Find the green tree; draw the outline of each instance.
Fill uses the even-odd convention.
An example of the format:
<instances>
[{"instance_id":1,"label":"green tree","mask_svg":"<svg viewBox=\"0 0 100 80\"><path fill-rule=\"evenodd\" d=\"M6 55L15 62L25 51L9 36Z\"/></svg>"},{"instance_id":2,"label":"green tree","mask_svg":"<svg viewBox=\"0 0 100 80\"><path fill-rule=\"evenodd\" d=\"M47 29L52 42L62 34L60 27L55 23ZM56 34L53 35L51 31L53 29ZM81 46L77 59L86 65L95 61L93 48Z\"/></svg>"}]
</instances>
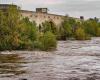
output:
<instances>
[{"instance_id":1,"label":"green tree","mask_svg":"<svg viewBox=\"0 0 100 80\"><path fill-rule=\"evenodd\" d=\"M75 35L75 39L80 40L85 40L90 39L89 35L85 33L85 31L82 27L78 27L74 35Z\"/></svg>"},{"instance_id":2,"label":"green tree","mask_svg":"<svg viewBox=\"0 0 100 80\"><path fill-rule=\"evenodd\" d=\"M88 20L86 21L85 21L83 25L84 25L84 30L85 28L86 33L90 34L92 36L97 36L97 33L96 35L98 28L98 23L94 20Z\"/></svg>"},{"instance_id":3,"label":"green tree","mask_svg":"<svg viewBox=\"0 0 100 80\"><path fill-rule=\"evenodd\" d=\"M48 31L45 33L44 34L41 38L40 40L42 45L42 48L40 49L45 50L51 50L56 48L57 44L56 38L54 34L52 32Z\"/></svg>"},{"instance_id":4,"label":"green tree","mask_svg":"<svg viewBox=\"0 0 100 80\"><path fill-rule=\"evenodd\" d=\"M74 25L74 20L73 19L69 19L65 17L60 28L59 29L59 34L60 32L59 37L60 35L61 39L65 40L67 38L71 38L73 35L73 30L72 25Z\"/></svg>"},{"instance_id":5,"label":"green tree","mask_svg":"<svg viewBox=\"0 0 100 80\"><path fill-rule=\"evenodd\" d=\"M38 36L40 36L36 26L36 23L34 22L32 22L28 19L30 18L25 17L27 18L22 18L20 12L20 10L16 7L12 5L8 8L8 10L4 12L2 11L0 11L0 50L5 50L20 49L28 49L28 50L32 49L32 50L37 46L36 44L41 47L38 47L38 48L43 50L47 50L53 48L57 47L56 46L56 38L53 33L57 32L56 31L55 24L51 22L47 22L43 24L44 28L43 29L44 31L42 32L44 32L42 36L40 37Z\"/></svg>"},{"instance_id":6,"label":"green tree","mask_svg":"<svg viewBox=\"0 0 100 80\"><path fill-rule=\"evenodd\" d=\"M45 32L49 31L55 34L56 36L57 34L57 30L58 32L57 27L54 22L50 21L46 21L42 23L43 29L44 34Z\"/></svg>"},{"instance_id":7,"label":"green tree","mask_svg":"<svg viewBox=\"0 0 100 80\"><path fill-rule=\"evenodd\" d=\"M36 42L37 36L37 31L35 22L30 22L28 18L26 18L28 17L24 18L21 20L21 24L18 30L18 31L20 34L19 39L20 37L20 41L19 45L20 43L20 48L23 49L33 49L34 45L35 44L33 44L35 40Z\"/></svg>"},{"instance_id":8,"label":"green tree","mask_svg":"<svg viewBox=\"0 0 100 80\"><path fill-rule=\"evenodd\" d=\"M71 25L67 22L64 22L63 25L63 27L65 31L66 37L72 37L72 29Z\"/></svg>"}]
</instances>

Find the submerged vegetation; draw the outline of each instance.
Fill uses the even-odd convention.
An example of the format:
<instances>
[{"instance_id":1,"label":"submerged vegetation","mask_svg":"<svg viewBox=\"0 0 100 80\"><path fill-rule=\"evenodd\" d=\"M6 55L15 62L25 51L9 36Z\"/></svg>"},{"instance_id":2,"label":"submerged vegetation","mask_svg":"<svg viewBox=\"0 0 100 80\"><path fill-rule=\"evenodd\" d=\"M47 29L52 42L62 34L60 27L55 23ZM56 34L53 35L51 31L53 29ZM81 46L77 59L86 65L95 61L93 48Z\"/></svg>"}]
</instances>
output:
<instances>
[{"instance_id":1,"label":"submerged vegetation","mask_svg":"<svg viewBox=\"0 0 100 80\"><path fill-rule=\"evenodd\" d=\"M46 21L40 25L38 27L35 22L36 21L32 22L28 19L30 18L22 18L21 13L20 15L20 10L12 6L6 11L0 11L0 50L21 50L31 50L35 49L44 50L49 50L56 49L57 44L57 40L64 40L72 38L74 39L81 40L85 40L90 39L95 36L98 37L100 36L100 23L97 18L85 20L77 20L73 18L67 17L65 16L61 25L59 25L59 28L54 22L50 21Z\"/></svg>"}]
</instances>

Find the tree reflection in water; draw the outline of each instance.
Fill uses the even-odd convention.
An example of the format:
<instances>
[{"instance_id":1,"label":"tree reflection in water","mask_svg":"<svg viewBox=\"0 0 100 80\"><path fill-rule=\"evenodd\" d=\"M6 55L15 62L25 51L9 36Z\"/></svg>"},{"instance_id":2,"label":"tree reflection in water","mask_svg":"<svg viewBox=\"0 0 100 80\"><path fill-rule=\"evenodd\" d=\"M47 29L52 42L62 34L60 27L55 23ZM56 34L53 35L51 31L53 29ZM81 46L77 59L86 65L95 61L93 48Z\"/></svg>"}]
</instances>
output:
<instances>
[{"instance_id":1,"label":"tree reflection in water","mask_svg":"<svg viewBox=\"0 0 100 80\"><path fill-rule=\"evenodd\" d=\"M19 56L18 54L0 54L0 74L1 76L0 77L10 77L15 75L19 75L27 72L24 70L23 69L25 66L22 65L26 62L24 62L24 58Z\"/></svg>"}]
</instances>

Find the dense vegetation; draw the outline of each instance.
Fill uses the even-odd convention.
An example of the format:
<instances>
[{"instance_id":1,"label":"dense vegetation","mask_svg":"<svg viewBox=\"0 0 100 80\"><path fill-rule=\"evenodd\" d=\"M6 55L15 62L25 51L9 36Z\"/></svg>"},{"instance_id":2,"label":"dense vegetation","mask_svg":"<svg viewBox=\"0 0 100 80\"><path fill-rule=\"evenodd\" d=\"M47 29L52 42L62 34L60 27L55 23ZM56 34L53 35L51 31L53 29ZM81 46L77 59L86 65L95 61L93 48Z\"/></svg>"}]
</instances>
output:
<instances>
[{"instance_id":1,"label":"dense vegetation","mask_svg":"<svg viewBox=\"0 0 100 80\"><path fill-rule=\"evenodd\" d=\"M85 20L79 19L80 20L68 17L65 17L63 23L62 21L62 25L59 30L60 36L61 36L60 39L70 39L71 38L79 40L88 40L92 38L90 37L100 37L100 24L99 19L95 18L91 19L93 18L87 19L89 20Z\"/></svg>"},{"instance_id":2,"label":"dense vegetation","mask_svg":"<svg viewBox=\"0 0 100 80\"><path fill-rule=\"evenodd\" d=\"M25 49L30 50L38 49L41 50L49 50L56 49L57 44L57 40L62 40L71 39L84 40L91 39L91 37L96 36L96 37L100 36L100 23L97 18L85 20L86 21L82 20L76 21L76 19L68 17L65 17L61 25L57 26L54 22L50 21L46 21L40 25L38 27L35 22L31 22L26 16L26 18L22 18L21 13L20 15L20 10L15 7L11 6L7 11L0 11L0 50L27 50Z\"/></svg>"},{"instance_id":3,"label":"dense vegetation","mask_svg":"<svg viewBox=\"0 0 100 80\"><path fill-rule=\"evenodd\" d=\"M7 11L0 11L0 50L17 50L15 49L20 50L20 49L23 50L27 50L25 49L30 50L37 49L44 50L48 50L55 49L56 47L56 38L54 34L50 31L45 29L44 30L43 32L39 31L37 27L35 22L31 22L26 16L26 18L22 18L22 17L19 11L21 11L15 7L11 6ZM46 25L45 23L44 27Z\"/></svg>"}]
</instances>

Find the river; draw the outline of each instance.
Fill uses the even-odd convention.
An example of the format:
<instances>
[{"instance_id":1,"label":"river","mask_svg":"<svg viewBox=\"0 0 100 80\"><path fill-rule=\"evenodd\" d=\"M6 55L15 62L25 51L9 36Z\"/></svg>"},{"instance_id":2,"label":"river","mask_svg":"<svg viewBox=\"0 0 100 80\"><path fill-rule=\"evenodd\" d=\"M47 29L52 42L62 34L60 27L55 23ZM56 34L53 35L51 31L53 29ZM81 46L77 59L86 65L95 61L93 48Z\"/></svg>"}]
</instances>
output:
<instances>
[{"instance_id":1,"label":"river","mask_svg":"<svg viewBox=\"0 0 100 80\"><path fill-rule=\"evenodd\" d=\"M24 79L31 80L75 80L70 78L78 78L81 80L85 80L90 77L92 77L96 79L96 80L100 80L100 38L92 38L92 40L82 41L76 41L78 40L70 41L72 40L64 41L58 41L58 45L56 50L54 51L49 52L39 51L6 51L0 52L0 80L20 80L26 78Z\"/></svg>"}]
</instances>

